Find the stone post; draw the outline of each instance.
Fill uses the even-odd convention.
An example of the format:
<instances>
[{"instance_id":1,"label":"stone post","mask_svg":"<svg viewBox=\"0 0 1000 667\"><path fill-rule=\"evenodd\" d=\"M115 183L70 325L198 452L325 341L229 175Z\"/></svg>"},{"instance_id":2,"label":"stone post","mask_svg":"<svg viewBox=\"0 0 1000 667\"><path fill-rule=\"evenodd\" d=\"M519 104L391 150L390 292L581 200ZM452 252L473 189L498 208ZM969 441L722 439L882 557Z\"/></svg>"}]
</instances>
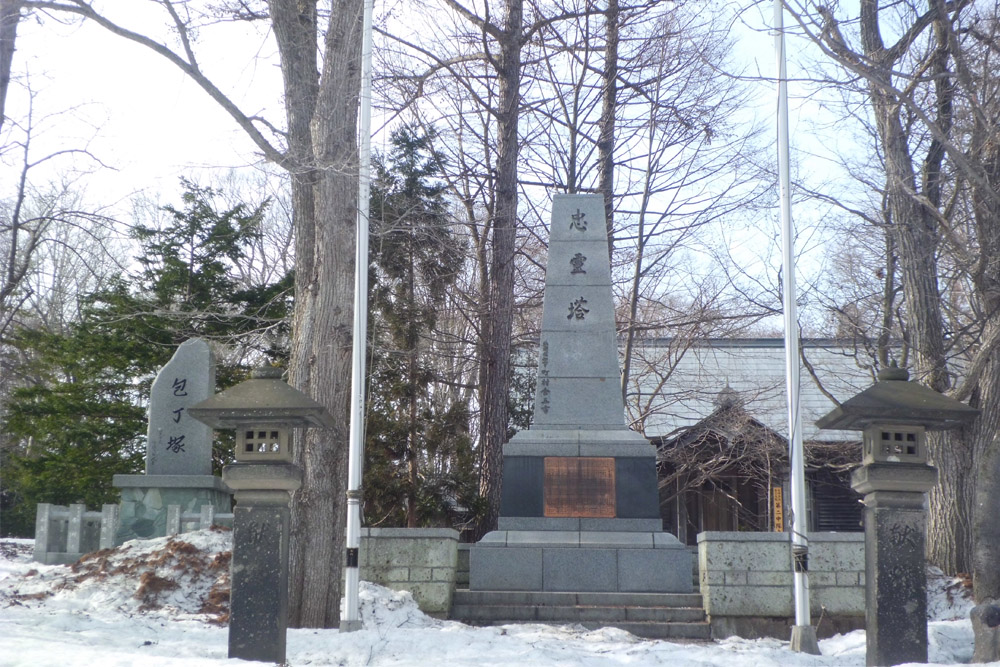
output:
<instances>
[{"instance_id":1,"label":"stone post","mask_svg":"<svg viewBox=\"0 0 1000 667\"><path fill-rule=\"evenodd\" d=\"M905 663L926 663L928 650L925 557L925 493L937 483L937 469L925 464L871 463L857 468L852 477L852 487L863 496L865 533L866 617L867 644L866 663L869 667L895 665Z\"/></svg>"},{"instance_id":2,"label":"stone post","mask_svg":"<svg viewBox=\"0 0 1000 667\"><path fill-rule=\"evenodd\" d=\"M52 516L53 505L46 503L38 503L36 511L36 519L34 553L33 557L35 561L42 562L46 562L46 554L55 550L55 537L52 525Z\"/></svg>"},{"instance_id":3,"label":"stone post","mask_svg":"<svg viewBox=\"0 0 1000 667\"><path fill-rule=\"evenodd\" d=\"M291 493L300 487L303 475L300 467L287 463L236 463L223 469L223 480L235 493L229 634L228 657L281 664L285 663L288 608L288 573L290 505Z\"/></svg>"},{"instance_id":4,"label":"stone post","mask_svg":"<svg viewBox=\"0 0 1000 667\"><path fill-rule=\"evenodd\" d=\"M334 420L321 404L283 382L280 369L263 367L255 370L250 379L193 406L188 411L192 417L216 429L236 429L236 463L223 468L223 482L235 492L233 551L231 570L231 603L228 657L284 664L285 659L288 601L288 577L290 504L291 494L302 485L303 470L294 464L292 429L314 427L331 428Z\"/></svg>"},{"instance_id":5,"label":"stone post","mask_svg":"<svg viewBox=\"0 0 1000 667\"><path fill-rule=\"evenodd\" d=\"M102 507L102 515L99 545L100 549L109 549L115 547L115 538L118 531L119 517L119 506L116 504L104 504Z\"/></svg>"},{"instance_id":6,"label":"stone post","mask_svg":"<svg viewBox=\"0 0 1000 667\"><path fill-rule=\"evenodd\" d=\"M69 507L69 514L66 545L66 553L82 554L83 515L86 510L86 506L82 504L71 504Z\"/></svg>"}]
</instances>

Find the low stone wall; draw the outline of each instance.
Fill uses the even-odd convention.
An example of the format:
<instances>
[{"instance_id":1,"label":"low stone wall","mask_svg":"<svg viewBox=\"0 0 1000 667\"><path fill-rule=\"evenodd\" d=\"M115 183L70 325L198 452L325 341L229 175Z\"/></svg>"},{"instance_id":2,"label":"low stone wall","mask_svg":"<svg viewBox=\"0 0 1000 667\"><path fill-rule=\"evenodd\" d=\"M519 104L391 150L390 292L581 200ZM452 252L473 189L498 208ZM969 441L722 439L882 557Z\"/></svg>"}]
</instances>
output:
<instances>
[{"instance_id":1,"label":"low stone wall","mask_svg":"<svg viewBox=\"0 0 1000 667\"><path fill-rule=\"evenodd\" d=\"M789 533L721 532L704 532L698 535L699 581L705 611L711 622L714 639L735 635L750 638L766 636L788 639L794 622L793 585ZM865 600L864 533L814 533L809 535L809 578L811 621L820 638L864 627Z\"/></svg>"},{"instance_id":2,"label":"low stone wall","mask_svg":"<svg viewBox=\"0 0 1000 667\"><path fill-rule=\"evenodd\" d=\"M439 618L446 618L450 609L456 578L459 532L443 528L362 528L359 556L359 578L396 590L409 590L423 612Z\"/></svg>"},{"instance_id":3,"label":"low stone wall","mask_svg":"<svg viewBox=\"0 0 1000 667\"><path fill-rule=\"evenodd\" d=\"M73 563L86 553L113 546L114 540L114 527L117 521L118 505L104 505L101 512L87 510L84 504L75 504L64 506L41 503L37 505L34 552L33 557L35 561L49 565Z\"/></svg>"},{"instance_id":4,"label":"low stone wall","mask_svg":"<svg viewBox=\"0 0 1000 667\"><path fill-rule=\"evenodd\" d=\"M68 564L76 561L85 554L102 549L112 548L117 545L116 537L119 533L120 505L104 504L100 512L87 510L83 504L64 506L38 503L36 513L35 542L33 559L44 564ZM171 535L216 526L232 527L233 513L217 513L212 505L202 505L197 512L184 512L180 505L168 505L166 509L166 534Z\"/></svg>"}]
</instances>

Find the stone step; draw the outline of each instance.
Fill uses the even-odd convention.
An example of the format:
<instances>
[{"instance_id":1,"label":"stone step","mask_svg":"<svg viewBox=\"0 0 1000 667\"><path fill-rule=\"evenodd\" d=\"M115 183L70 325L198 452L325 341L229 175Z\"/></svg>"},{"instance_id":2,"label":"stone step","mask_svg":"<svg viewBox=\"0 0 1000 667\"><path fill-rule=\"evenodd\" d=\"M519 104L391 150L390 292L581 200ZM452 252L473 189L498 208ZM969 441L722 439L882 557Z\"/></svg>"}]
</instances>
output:
<instances>
[{"instance_id":1,"label":"stone step","mask_svg":"<svg viewBox=\"0 0 1000 667\"><path fill-rule=\"evenodd\" d=\"M541 605L564 606L574 605L607 606L695 607L700 608L702 604L702 596L697 593L638 593L616 592L561 592L539 591L473 591L465 589L459 589L454 592L453 604L476 605L502 604L513 605Z\"/></svg>"},{"instance_id":2,"label":"stone step","mask_svg":"<svg viewBox=\"0 0 1000 667\"><path fill-rule=\"evenodd\" d=\"M628 632L638 637L649 639L658 639L676 641L701 642L711 642L711 627L708 622L692 623L615 622L584 622L572 623L583 627L588 630L597 630L608 627L614 627ZM517 622L509 621L486 621L482 622L462 621L471 625L482 626L493 626L508 625ZM565 625L571 623L564 621L532 621L527 623L552 626Z\"/></svg>"},{"instance_id":3,"label":"stone step","mask_svg":"<svg viewBox=\"0 0 1000 667\"><path fill-rule=\"evenodd\" d=\"M637 607L609 606L489 605L480 606L453 604L451 614L452 618L488 621L504 620L522 622L552 621L571 622L623 622L627 621L664 623L681 622L699 622L704 620L705 614L701 608L673 607Z\"/></svg>"},{"instance_id":4,"label":"stone step","mask_svg":"<svg viewBox=\"0 0 1000 667\"><path fill-rule=\"evenodd\" d=\"M581 625L590 630L605 627L616 627L645 638L668 639L711 640L710 624L706 621L701 598L699 594L560 592L515 591L481 591L455 590L450 618L475 625L501 625L514 623L565 624Z\"/></svg>"}]
</instances>

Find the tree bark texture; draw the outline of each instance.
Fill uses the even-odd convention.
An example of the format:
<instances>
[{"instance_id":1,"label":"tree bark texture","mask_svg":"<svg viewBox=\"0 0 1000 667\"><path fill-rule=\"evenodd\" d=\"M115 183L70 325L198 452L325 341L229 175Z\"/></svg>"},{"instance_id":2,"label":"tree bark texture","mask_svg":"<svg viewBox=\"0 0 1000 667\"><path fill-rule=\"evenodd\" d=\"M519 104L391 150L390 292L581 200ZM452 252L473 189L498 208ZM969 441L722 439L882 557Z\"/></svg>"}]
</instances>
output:
<instances>
[{"instance_id":1,"label":"tree bark texture","mask_svg":"<svg viewBox=\"0 0 1000 667\"><path fill-rule=\"evenodd\" d=\"M322 40L322 72L317 67L317 0L299 0L293 3L274 0L269 4L282 63L288 130L287 169L291 173L296 244L296 305L289 381L328 408L338 426L330 430L307 430L296 452L296 460L304 469L304 483L293 499L290 566L290 624L299 627L335 627L339 622L346 515L346 473L347 469L355 230L357 210L357 110L360 81L362 0L334 0Z\"/></svg>"},{"instance_id":2,"label":"tree bark texture","mask_svg":"<svg viewBox=\"0 0 1000 667\"><path fill-rule=\"evenodd\" d=\"M1000 352L996 348L1000 342L1000 137L996 119L1000 111L997 107L1000 84L992 72L984 72L979 81L980 98L993 100L992 114L976 114L970 140L970 154L982 169L981 176L973 181L972 199L976 232L979 242L978 260L972 274L972 281L986 320L980 337L982 342L977 355L983 362L981 367L976 366L975 388L970 394L970 403L982 411L973 427L972 440L975 476L975 495L973 499L973 535L972 569L975 599L978 603L1000 600L1000 500L1000 443L997 438L1000 427Z\"/></svg>"},{"instance_id":3,"label":"tree bark texture","mask_svg":"<svg viewBox=\"0 0 1000 667\"><path fill-rule=\"evenodd\" d=\"M5 103L10 81L10 76L15 48L16 34L20 16L20 0L0 0L0 129L2 129L5 121Z\"/></svg>"},{"instance_id":4,"label":"tree bark texture","mask_svg":"<svg viewBox=\"0 0 1000 667\"><path fill-rule=\"evenodd\" d=\"M931 143L921 167L917 167L909 145L910 134L901 115L903 107L893 90L893 70L901 53L886 48L882 40L877 0L863 0L861 7L861 38L866 57L871 64L868 70L869 95L884 156L888 209L891 216L890 232L898 255L898 269L906 305L908 339L913 353L915 378L938 391L945 392L949 387L938 274L938 251L941 235L934 212L926 207L940 200L940 176L944 152L936 141ZM938 468L941 482L930 492L926 542L929 559L947 572L969 571L972 537L971 524L972 490L967 483L972 467L972 450L967 442L954 434L932 434L928 441L930 461ZM939 97L943 92L939 85L937 120L945 131L950 127L950 100Z\"/></svg>"},{"instance_id":5,"label":"tree bark texture","mask_svg":"<svg viewBox=\"0 0 1000 667\"><path fill-rule=\"evenodd\" d=\"M499 101L496 115L497 129L496 197L492 221L493 244L490 259L489 309L483 326L484 340L484 382L481 395L481 417L480 444L482 448L480 486L480 493L488 502L489 510L478 532L483 533L496 527L498 517L503 469L502 446L507 440L511 342L513 315L517 213L517 196L518 122L521 97L520 92L523 0L507 0L503 30L498 41L497 76Z\"/></svg>"},{"instance_id":6,"label":"tree bark texture","mask_svg":"<svg viewBox=\"0 0 1000 667\"><path fill-rule=\"evenodd\" d=\"M598 160L600 170L598 187L604 199L609 252L609 259L613 259L614 221L614 158L617 97L618 60L619 56L619 8L617 0L609 0L605 16L606 38L602 98L602 109L599 121Z\"/></svg>"}]
</instances>

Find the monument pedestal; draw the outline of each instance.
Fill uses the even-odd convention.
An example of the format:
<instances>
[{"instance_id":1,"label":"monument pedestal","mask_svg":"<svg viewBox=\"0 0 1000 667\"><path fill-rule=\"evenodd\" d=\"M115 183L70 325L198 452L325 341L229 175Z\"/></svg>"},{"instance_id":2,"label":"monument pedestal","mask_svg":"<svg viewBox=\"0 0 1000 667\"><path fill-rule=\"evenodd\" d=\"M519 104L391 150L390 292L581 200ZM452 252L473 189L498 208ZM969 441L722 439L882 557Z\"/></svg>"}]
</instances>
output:
<instances>
[{"instance_id":1,"label":"monument pedestal","mask_svg":"<svg viewBox=\"0 0 1000 667\"><path fill-rule=\"evenodd\" d=\"M121 491L119 527L114 540L116 546L132 539L145 539L165 536L167 527L167 508L171 505L179 505L182 512L198 512L203 505L213 506L217 514L231 512L231 491L220 478L212 475L114 475L112 484Z\"/></svg>"},{"instance_id":2,"label":"monument pedestal","mask_svg":"<svg viewBox=\"0 0 1000 667\"><path fill-rule=\"evenodd\" d=\"M516 434L504 448L504 479L498 528L470 548L470 590L522 591L623 592L691 593L693 555L673 534L663 532L658 506L654 448L646 439L622 426L612 429L534 429Z\"/></svg>"},{"instance_id":3,"label":"monument pedestal","mask_svg":"<svg viewBox=\"0 0 1000 667\"><path fill-rule=\"evenodd\" d=\"M470 549L470 590L572 592L627 592L690 593L692 589L692 555L672 534L661 532L572 531L497 531L489 533Z\"/></svg>"}]
</instances>

